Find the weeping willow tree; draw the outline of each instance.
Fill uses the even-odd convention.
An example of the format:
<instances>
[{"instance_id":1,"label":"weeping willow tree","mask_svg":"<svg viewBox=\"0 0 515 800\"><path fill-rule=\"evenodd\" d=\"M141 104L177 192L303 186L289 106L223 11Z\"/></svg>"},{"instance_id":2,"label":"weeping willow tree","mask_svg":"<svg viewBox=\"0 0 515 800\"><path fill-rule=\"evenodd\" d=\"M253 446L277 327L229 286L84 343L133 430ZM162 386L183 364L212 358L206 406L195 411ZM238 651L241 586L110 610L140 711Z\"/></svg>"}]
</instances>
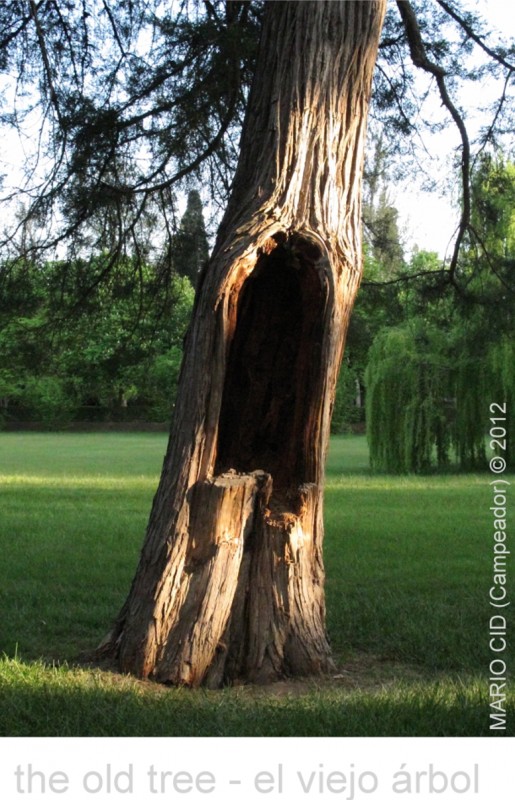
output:
<instances>
[{"instance_id":1,"label":"weeping willow tree","mask_svg":"<svg viewBox=\"0 0 515 800\"><path fill-rule=\"evenodd\" d=\"M512 411L515 407L515 339L507 334L492 348L489 360L489 365L492 382L489 394L493 403L505 404L506 412L506 422L502 424L506 430L506 451L505 456L508 464L513 467L515 460L515 415ZM502 416L494 412L497 417Z\"/></svg>"},{"instance_id":2,"label":"weeping willow tree","mask_svg":"<svg viewBox=\"0 0 515 800\"><path fill-rule=\"evenodd\" d=\"M417 327L410 325L382 330L371 347L366 373L367 401L367 435L369 440L371 465L375 468L392 472L422 471L432 465L435 448L439 465L447 463L450 440L446 419L446 398L449 392L449 373L444 359L438 346L439 332L433 329Z\"/></svg>"},{"instance_id":3,"label":"weeping willow tree","mask_svg":"<svg viewBox=\"0 0 515 800\"><path fill-rule=\"evenodd\" d=\"M464 359L453 368L453 399L455 406L455 412L452 421L452 444L456 454L457 461L462 468L471 468L485 466L486 460L485 435L487 431L490 380L490 360L487 353L481 360L471 357Z\"/></svg>"},{"instance_id":4,"label":"weeping willow tree","mask_svg":"<svg viewBox=\"0 0 515 800\"><path fill-rule=\"evenodd\" d=\"M515 398L515 344L507 335L498 343L487 345L482 354L474 352L463 335L454 339L421 319L408 324L383 330L375 340L370 351L366 374L367 392L367 435L369 440L371 465L374 469L395 473L422 472L435 467L444 468L455 461L462 468L475 468L486 465L486 438L490 425L490 403L495 402L512 409ZM508 452L513 449L514 435L513 423L507 413Z\"/></svg>"}]
</instances>

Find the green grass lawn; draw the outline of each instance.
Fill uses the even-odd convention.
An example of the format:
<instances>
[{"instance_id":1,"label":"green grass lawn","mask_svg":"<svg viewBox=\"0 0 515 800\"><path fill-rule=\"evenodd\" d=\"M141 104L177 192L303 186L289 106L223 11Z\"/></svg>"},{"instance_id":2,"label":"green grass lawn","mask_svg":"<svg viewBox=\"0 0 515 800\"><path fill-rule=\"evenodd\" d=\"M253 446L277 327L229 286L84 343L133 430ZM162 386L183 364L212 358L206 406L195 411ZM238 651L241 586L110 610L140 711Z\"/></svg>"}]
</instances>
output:
<instances>
[{"instance_id":1,"label":"green grass lawn","mask_svg":"<svg viewBox=\"0 0 515 800\"><path fill-rule=\"evenodd\" d=\"M0 735L361 735L476 736L489 734L488 665L492 656L488 646L488 594L493 570L489 474L392 477L370 474L364 437L334 437L328 464L325 513L328 625L339 673L322 680L291 681L261 688L242 686L217 691L172 689L76 664L78 654L96 647L126 596L136 563L166 444L163 434L0 434L0 654ZM515 696L510 690L507 733L514 734Z\"/></svg>"}]
</instances>

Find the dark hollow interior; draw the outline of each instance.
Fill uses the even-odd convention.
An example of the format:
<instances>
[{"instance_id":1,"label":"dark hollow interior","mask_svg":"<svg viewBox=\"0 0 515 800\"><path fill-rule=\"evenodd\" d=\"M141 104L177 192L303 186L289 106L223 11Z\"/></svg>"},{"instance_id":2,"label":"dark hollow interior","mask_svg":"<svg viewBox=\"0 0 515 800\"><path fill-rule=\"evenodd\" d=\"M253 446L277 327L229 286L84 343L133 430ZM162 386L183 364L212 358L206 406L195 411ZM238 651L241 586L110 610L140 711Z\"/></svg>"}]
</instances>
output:
<instances>
[{"instance_id":1,"label":"dark hollow interior","mask_svg":"<svg viewBox=\"0 0 515 800\"><path fill-rule=\"evenodd\" d=\"M217 470L224 471L231 468L245 472L260 469L270 473L274 481L274 489L284 489L315 478L309 473L307 453L320 401L320 384L321 352L325 298L320 278L314 264L320 252L304 239L295 246L290 242L281 243L268 255L261 255L252 273L243 284L238 302L235 332L230 348L220 414Z\"/></svg>"}]
</instances>

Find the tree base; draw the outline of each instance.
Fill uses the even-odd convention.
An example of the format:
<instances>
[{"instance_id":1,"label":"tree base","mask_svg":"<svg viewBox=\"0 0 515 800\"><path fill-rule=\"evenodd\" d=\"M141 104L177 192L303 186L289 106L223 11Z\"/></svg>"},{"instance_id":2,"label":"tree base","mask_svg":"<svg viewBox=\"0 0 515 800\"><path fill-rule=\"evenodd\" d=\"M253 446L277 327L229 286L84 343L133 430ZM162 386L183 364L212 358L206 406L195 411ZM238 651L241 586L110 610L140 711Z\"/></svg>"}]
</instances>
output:
<instances>
[{"instance_id":1,"label":"tree base","mask_svg":"<svg viewBox=\"0 0 515 800\"><path fill-rule=\"evenodd\" d=\"M197 484L188 493L188 535L177 533L170 557L166 578L155 585L152 621L148 626L148 605L138 601L134 588L140 583L137 575L131 595L113 631L99 649L99 655L116 657L120 670L175 685L219 687L237 680L262 684L289 677L328 673L334 668L325 631L322 563L315 534L319 495L316 485L306 484L271 503L272 480L269 474L259 471L243 474L231 471Z\"/></svg>"}]
</instances>

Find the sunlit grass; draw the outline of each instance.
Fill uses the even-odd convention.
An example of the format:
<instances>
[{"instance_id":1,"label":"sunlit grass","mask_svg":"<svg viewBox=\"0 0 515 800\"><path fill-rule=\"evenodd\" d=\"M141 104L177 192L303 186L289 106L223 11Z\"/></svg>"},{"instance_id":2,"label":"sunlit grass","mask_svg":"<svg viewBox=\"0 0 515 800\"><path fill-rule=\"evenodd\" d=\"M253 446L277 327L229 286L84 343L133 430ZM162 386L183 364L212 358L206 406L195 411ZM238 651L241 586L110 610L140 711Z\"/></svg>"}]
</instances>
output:
<instances>
[{"instance_id":1,"label":"sunlit grass","mask_svg":"<svg viewBox=\"0 0 515 800\"><path fill-rule=\"evenodd\" d=\"M174 689L146 685L127 676L118 676L96 670L50 666L39 663L27 665L13 659L0 662L0 708L7 709L0 719L0 734L23 735L76 735L201 736L351 736L416 735L423 736L488 734L487 686L476 678L461 680L446 677L406 680L402 676L362 688L342 685L338 678L319 682L294 682L261 688L239 687L219 691Z\"/></svg>"},{"instance_id":2,"label":"sunlit grass","mask_svg":"<svg viewBox=\"0 0 515 800\"><path fill-rule=\"evenodd\" d=\"M148 490L155 489L155 477L142 476L138 478L109 477L101 476L96 477L92 476L42 476L31 474L24 475L14 475L2 477L2 484L11 487L36 488L65 490L70 489L93 489L102 491L111 490L130 492L134 490Z\"/></svg>"},{"instance_id":3,"label":"sunlit grass","mask_svg":"<svg viewBox=\"0 0 515 800\"><path fill-rule=\"evenodd\" d=\"M328 463L325 507L328 628L340 676L321 681L294 682L267 689L241 687L215 692L189 692L150 685L125 677L74 666L78 653L93 649L106 633L131 584L166 445L163 434L1 434L0 445L0 654L0 732L23 735L221 735L488 735L488 596L492 571L489 475L389 476L369 474L364 437L335 437Z\"/></svg>"}]
</instances>

